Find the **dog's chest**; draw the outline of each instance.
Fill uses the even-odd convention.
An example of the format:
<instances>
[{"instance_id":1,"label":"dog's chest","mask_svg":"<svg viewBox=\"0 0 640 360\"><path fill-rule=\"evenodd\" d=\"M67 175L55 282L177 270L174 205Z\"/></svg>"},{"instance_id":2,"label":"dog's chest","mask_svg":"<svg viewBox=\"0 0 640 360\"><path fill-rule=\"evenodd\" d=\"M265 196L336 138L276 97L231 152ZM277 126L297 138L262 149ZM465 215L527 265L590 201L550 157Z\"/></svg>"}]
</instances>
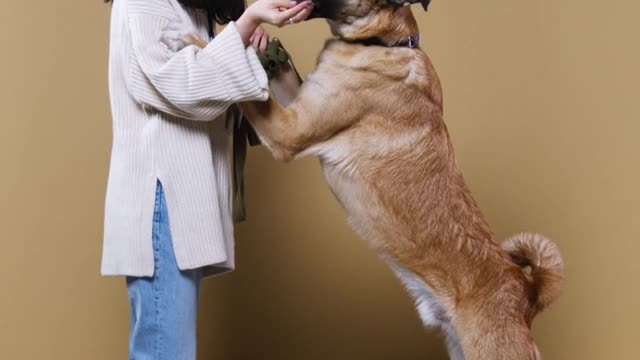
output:
<instances>
[{"instance_id":1,"label":"dog's chest","mask_svg":"<svg viewBox=\"0 0 640 360\"><path fill-rule=\"evenodd\" d=\"M380 233L380 219L384 217L384 209L379 203L378 199L371 191L367 190L366 184L358 177L356 173L344 171L342 167L327 162L323 160L322 162L325 178L333 194L346 212L348 221L355 231L375 249L379 248L382 235Z\"/></svg>"}]
</instances>

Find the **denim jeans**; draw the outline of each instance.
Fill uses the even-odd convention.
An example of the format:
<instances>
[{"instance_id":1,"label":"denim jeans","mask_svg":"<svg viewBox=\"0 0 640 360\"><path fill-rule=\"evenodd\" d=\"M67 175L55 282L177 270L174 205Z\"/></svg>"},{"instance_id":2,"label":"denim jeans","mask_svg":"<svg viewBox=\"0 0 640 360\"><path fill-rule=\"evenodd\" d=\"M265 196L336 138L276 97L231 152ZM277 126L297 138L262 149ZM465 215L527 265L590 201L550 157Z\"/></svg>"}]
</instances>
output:
<instances>
[{"instance_id":1,"label":"denim jeans","mask_svg":"<svg viewBox=\"0 0 640 360\"><path fill-rule=\"evenodd\" d=\"M202 273L200 269L184 271L178 269L174 253L167 209L162 186L158 181L153 219L153 244L155 268L153 277L126 277L131 313L129 347L129 360L194 360L196 356L196 323L199 292Z\"/></svg>"}]
</instances>

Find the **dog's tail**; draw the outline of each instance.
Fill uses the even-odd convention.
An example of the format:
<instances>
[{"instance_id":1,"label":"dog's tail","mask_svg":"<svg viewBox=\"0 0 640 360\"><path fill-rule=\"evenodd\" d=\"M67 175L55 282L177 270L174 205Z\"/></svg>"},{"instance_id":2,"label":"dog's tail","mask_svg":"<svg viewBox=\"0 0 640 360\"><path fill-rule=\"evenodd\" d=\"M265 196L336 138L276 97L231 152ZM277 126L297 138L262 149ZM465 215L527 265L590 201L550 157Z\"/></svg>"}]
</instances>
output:
<instances>
[{"instance_id":1,"label":"dog's tail","mask_svg":"<svg viewBox=\"0 0 640 360\"><path fill-rule=\"evenodd\" d=\"M563 261L558 247L550 240L538 234L523 233L513 236L505 241L502 246L510 255L514 262L521 267L524 272L527 267L531 267L531 273L526 275L531 280L532 291L535 296L532 297L532 305L536 313L543 310L559 297L563 284L564 278Z\"/></svg>"}]
</instances>

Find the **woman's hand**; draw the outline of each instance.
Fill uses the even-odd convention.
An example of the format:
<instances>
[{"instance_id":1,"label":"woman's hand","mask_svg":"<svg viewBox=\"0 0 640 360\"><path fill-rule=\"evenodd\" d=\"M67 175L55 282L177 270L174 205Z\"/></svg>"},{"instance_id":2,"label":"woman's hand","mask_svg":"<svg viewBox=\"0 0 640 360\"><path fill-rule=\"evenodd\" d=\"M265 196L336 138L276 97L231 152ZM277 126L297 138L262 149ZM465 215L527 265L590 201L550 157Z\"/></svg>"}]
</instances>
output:
<instances>
[{"instance_id":1,"label":"woman's hand","mask_svg":"<svg viewBox=\"0 0 640 360\"><path fill-rule=\"evenodd\" d=\"M284 0L259 0L255 2L247 9L246 14L262 22L271 24L280 27L290 23L299 22L307 18L313 9L313 3L309 1L300 2Z\"/></svg>"},{"instance_id":2,"label":"woman's hand","mask_svg":"<svg viewBox=\"0 0 640 360\"><path fill-rule=\"evenodd\" d=\"M280 27L285 25L299 22L304 20L310 15L313 10L313 3L310 1L299 2L284 0L258 0L250 6L246 10L236 23L236 26L246 46L250 44L251 37L261 23L268 23Z\"/></svg>"},{"instance_id":3,"label":"woman's hand","mask_svg":"<svg viewBox=\"0 0 640 360\"><path fill-rule=\"evenodd\" d=\"M258 27L250 38L250 42L252 46L255 50L260 52L264 52L270 39L270 35L261 27Z\"/></svg>"}]
</instances>

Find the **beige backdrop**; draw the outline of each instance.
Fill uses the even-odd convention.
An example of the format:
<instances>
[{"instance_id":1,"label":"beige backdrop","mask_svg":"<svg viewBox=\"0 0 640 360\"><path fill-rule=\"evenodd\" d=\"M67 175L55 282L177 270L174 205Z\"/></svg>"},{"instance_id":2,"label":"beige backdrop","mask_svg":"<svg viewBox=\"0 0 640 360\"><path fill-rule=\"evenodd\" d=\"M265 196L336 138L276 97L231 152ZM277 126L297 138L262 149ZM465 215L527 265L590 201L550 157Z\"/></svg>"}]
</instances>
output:
<instances>
[{"instance_id":1,"label":"beige backdrop","mask_svg":"<svg viewBox=\"0 0 640 360\"><path fill-rule=\"evenodd\" d=\"M546 359L629 359L637 357L639 309L639 194L640 113L636 98L640 95L639 2L631 1L572 0L549 2L501 0L434 0L430 14L420 14L424 48L430 53L444 84L447 118L463 171L500 239L520 230L536 230L555 238L565 255L568 285L562 298L535 322L535 334ZM109 8L98 0L20 1L0 3L0 230L0 359L93 360L126 359L128 308L123 279L99 277L103 200L111 138L106 76ZM446 359L441 342L435 334L423 331L408 297L386 268L346 226L342 212L323 183L317 160L308 159L287 165L275 163L263 149L252 149L249 160L248 197L249 221L238 228L238 271L232 275L205 282L201 310L200 359L310 359ZM327 32L324 23L316 21L280 32L304 73L310 71Z\"/></svg>"}]
</instances>

